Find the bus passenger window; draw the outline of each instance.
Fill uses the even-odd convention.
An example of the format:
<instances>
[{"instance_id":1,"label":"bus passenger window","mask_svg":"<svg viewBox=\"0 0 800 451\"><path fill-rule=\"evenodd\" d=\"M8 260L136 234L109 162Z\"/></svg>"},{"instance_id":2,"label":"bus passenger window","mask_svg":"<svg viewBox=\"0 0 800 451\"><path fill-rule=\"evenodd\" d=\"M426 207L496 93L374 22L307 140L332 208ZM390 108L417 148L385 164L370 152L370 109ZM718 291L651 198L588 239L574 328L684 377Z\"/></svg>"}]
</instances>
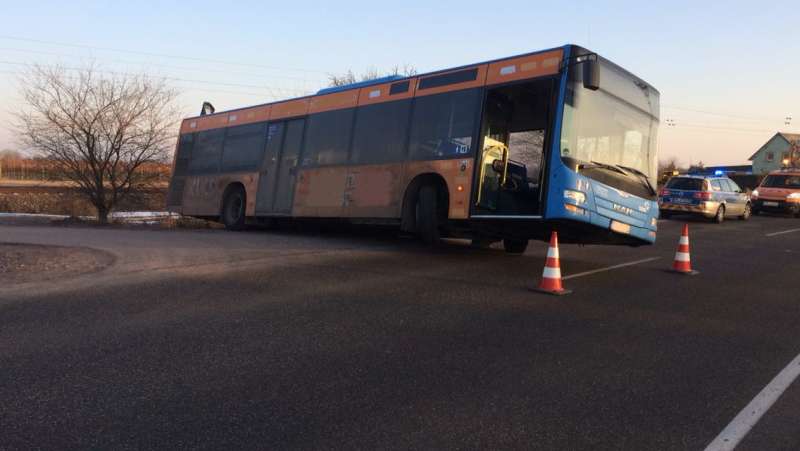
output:
<instances>
[{"instance_id":1,"label":"bus passenger window","mask_svg":"<svg viewBox=\"0 0 800 451\"><path fill-rule=\"evenodd\" d=\"M397 162L404 160L406 148L406 137L408 128L411 100L401 100L360 107L357 113L351 153L351 162L357 164L373 164Z\"/></svg>"},{"instance_id":2,"label":"bus passenger window","mask_svg":"<svg viewBox=\"0 0 800 451\"><path fill-rule=\"evenodd\" d=\"M224 146L222 160L222 172L237 171L255 171L262 160L264 147L265 133L265 123L257 123L228 128L224 142Z\"/></svg>"},{"instance_id":3,"label":"bus passenger window","mask_svg":"<svg viewBox=\"0 0 800 451\"><path fill-rule=\"evenodd\" d=\"M192 149L191 158L189 165L189 174L207 174L220 172L220 160L225 132L225 128L219 128L198 132Z\"/></svg>"},{"instance_id":4,"label":"bus passenger window","mask_svg":"<svg viewBox=\"0 0 800 451\"><path fill-rule=\"evenodd\" d=\"M480 91L475 89L424 96L415 98L410 137L410 159L415 160L425 160L463 157L471 154L473 149L473 136L479 105L479 97Z\"/></svg>"},{"instance_id":5,"label":"bus passenger window","mask_svg":"<svg viewBox=\"0 0 800 451\"><path fill-rule=\"evenodd\" d=\"M305 149L303 153L302 166L309 166L343 164L347 159L350 138L354 115L354 109L337 110L309 115L307 128Z\"/></svg>"}]
</instances>

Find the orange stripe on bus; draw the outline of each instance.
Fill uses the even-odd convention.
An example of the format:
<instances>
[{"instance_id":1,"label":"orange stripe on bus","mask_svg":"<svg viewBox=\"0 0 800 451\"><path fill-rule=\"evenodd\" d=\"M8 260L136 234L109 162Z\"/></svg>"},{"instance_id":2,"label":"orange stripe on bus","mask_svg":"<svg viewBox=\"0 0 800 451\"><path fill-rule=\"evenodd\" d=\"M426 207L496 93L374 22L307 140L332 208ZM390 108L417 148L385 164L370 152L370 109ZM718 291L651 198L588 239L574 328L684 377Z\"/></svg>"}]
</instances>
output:
<instances>
[{"instance_id":1,"label":"orange stripe on bus","mask_svg":"<svg viewBox=\"0 0 800 451\"><path fill-rule=\"evenodd\" d=\"M471 88L483 86L485 83L488 65L481 65L479 66L462 68L450 71L445 71L417 78L415 85L417 88L414 96L418 97ZM475 80L459 83L455 83L433 88L423 89L419 89L419 82L430 77L435 77L452 73L464 71L472 69L477 69L477 75Z\"/></svg>"},{"instance_id":2,"label":"orange stripe on bus","mask_svg":"<svg viewBox=\"0 0 800 451\"><path fill-rule=\"evenodd\" d=\"M380 103L385 102L405 99L413 97L416 85L416 77L409 79L403 79L387 83L363 87L359 91L358 106ZM408 89L406 92L390 95L391 86L396 83L405 83L408 82Z\"/></svg>"},{"instance_id":3,"label":"orange stripe on bus","mask_svg":"<svg viewBox=\"0 0 800 451\"><path fill-rule=\"evenodd\" d=\"M354 89L350 90L312 97L310 101L309 114L354 107L357 105L360 90Z\"/></svg>"},{"instance_id":4,"label":"orange stripe on bus","mask_svg":"<svg viewBox=\"0 0 800 451\"><path fill-rule=\"evenodd\" d=\"M310 103L310 98L299 99L286 101L275 104L272 104L272 108L269 120L275 120L279 119L307 115Z\"/></svg>"},{"instance_id":5,"label":"orange stripe on bus","mask_svg":"<svg viewBox=\"0 0 800 451\"><path fill-rule=\"evenodd\" d=\"M525 79L557 74L560 68L563 53L561 49L539 54L510 59L493 63L489 65L486 85L490 85Z\"/></svg>"}]
</instances>

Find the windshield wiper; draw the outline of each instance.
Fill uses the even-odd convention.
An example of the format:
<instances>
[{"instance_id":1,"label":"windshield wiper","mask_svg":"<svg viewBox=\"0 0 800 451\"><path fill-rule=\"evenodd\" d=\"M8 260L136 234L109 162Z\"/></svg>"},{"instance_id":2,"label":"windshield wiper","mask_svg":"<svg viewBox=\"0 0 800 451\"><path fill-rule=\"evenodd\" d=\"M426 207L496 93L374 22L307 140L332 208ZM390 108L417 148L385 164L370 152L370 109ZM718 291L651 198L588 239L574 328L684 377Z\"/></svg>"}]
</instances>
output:
<instances>
[{"instance_id":1,"label":"windshield wiper","mask_svg":"<svg viewBox=\"0 0 800 451\"><path fill-rule=\"evenodd\" d=\"M616 165L620 168L632 172L640 177L646 184L652 193L657 193L656 189L651 184L648 176L644 173L636 168L619 165Z\"/></svg>"},{"instance_id":2,"label":"windshield wiper","mask_svg":"<svg viewBox=\"0 0 800 451\"><path fill-rule=\"evenodd\" d=\"M588 163L581 163L578 165L578 169L585 169L600 168L609 170L625 175L629 175L626 171L616 166L595 161L592 161Z\"/></svg>"},{"instance_id":3,"label":"windshield wiper","mask_svg":"<svg viewBox=\"0 0 800 451\"><path fill-rule=\"evenodd\" d=\"M592 160L588 163L580 163L578 166L579 169L592 168L601 168L616 172L627 177L635 176L640 179L647 188L652 194L656 194L657 192L650 182L646 174L637 169L624 166L608 164Z\"/></svg>"}]
</instances>

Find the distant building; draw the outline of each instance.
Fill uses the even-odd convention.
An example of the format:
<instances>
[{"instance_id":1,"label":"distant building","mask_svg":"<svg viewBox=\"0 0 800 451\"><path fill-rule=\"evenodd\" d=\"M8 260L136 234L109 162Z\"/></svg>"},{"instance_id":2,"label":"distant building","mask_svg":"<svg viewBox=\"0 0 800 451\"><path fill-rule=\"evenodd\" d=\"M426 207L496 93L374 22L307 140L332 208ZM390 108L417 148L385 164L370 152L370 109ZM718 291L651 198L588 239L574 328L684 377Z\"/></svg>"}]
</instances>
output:
<instances>
[{"instance_id":1,"label":"distant building","mask_svg":"<svg viewBox=\"0 0 800 451\"><path fill-rule=\"evenodd\" d=\"M792 159L792 152L793 146L800 151L800 134L794 134L778 132L749 158L752 163L752 168L753 174L762 175L774 170L782 169L784 159ZM797 159L800 155L795 154L793 163L797 164Z\"/></svg>"}]
</instances>

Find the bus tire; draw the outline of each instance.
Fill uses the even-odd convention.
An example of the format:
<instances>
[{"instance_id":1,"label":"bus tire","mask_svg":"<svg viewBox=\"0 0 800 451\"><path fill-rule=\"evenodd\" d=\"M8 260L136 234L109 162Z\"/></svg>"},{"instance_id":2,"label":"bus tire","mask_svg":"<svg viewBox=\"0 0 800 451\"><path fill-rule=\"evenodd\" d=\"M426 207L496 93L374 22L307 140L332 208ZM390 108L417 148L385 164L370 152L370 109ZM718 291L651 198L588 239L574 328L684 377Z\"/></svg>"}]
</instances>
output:
<instances>
[{"instance_id":1,"label":"bus tire","mask_svg":"<svg viewBox=\"0 0 800 451\"><path fill-rule=\"evenodd\" d=\"M243 189L237 186L231 189L227 194L223 203L222 222L227 230L238 231L244 229L246 217L245 215L246 201L246 195Z\"/></svg>"},{"instance_id":2,"label":"bus tire","mask_svg":"<svg viewBox=\"0 0 800 451\"><path fill-rule=\"evenodd\" d=\"M511 254L522 254L526 251L529 241L530 240L524 239L516 239L507 238L503 239L504 252Z\"/></svg>"},{"instance_id":3,"label":"bus tire","mask_svg":"<svg viewBox=\"0 0 800 451\"><path fill-rule=\"evenodd\" d=\"M431 185L425 185L420 188L417 200L416 211L416 232L423 242L428 245L436 245L440 242L439 217L437 202L438 195L436 187Z\"/></svg>"}]
</instances>

